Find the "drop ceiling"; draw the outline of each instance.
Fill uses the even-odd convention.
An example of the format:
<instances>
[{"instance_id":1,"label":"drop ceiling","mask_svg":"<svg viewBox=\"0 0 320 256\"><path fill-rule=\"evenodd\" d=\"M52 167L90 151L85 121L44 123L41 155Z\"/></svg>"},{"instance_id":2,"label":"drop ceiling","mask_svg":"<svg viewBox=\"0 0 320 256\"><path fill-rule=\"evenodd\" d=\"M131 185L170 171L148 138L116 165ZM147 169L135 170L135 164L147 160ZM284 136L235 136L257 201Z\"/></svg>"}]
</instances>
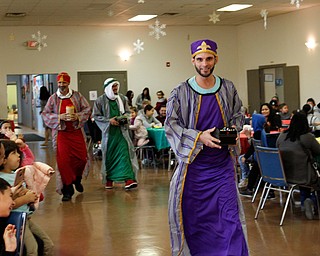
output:
<instances>
[{"instance_id":1,"label":"drop ceiling","mask_svg":"<svg viewBox=\"0 0 320 256\"><path fill-rule=\"evenodd\" d=\"M253 7L236 12L218 12L220 21L215 24L209 20L209 15L218 9L225 6L236 2L232 0L144 0L144 3L138 3L138 0L35 0L0 0L0 26L142 26L154 23L155 19L143 22L128 22L127 20L132 17L139 14L157 14L159 22L170 26L235 26L262 19L260 14L261 10L266 9L268 13L268 17L276 16L309 8L320 6L320 0L300 0L301 4L299 9L294 5L290 4L291 0L254 0L248 1L238 0L237 3L249 4L253 4Z\"/></svg>"}]
</instances>

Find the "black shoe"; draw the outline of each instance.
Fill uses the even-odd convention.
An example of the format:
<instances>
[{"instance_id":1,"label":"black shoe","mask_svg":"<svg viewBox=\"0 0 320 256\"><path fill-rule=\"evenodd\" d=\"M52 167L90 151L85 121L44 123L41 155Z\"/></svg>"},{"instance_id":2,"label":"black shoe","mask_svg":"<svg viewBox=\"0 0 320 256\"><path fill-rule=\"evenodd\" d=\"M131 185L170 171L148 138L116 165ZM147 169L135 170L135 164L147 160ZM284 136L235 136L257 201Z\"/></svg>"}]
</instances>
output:
<instances>
[{"instance_id":1,"label":"black shoe","mask_svg":"<svg viewBox=\"0 0 320 256\"><path fill-rule=\"evenodd\" d=\"M305 215L307 219L312 220L314 219L314 206L313 201L309 198L307 198L304 202L305 211Z\"/></svg>"},{"instance_id":2,"label":"black shoe","mask_svg":"<svg viewBox=\"0 0 320 256\"><path fill-rule=\"evenodd\" d=\"M77 176L76 179L76 181L74 183L76 190L81 193L84 191L83 184L82 186L81 181L82 177L81 176Z\"/></svg>"},{"instance_id":3,"label":"black shoe","mask_svg":"<svg viewBox=\"0 0 320 256\"><path fill-rule=\"evenodd\" d=\"M74 193L74 189L72 184L68 185L63 185L62 192L63 196L62 201L70 201L72 197L72 196Z\"/></svg>"},{"instance_id":4,"label":"black shoe","mask_svg":"<svg viewBox=\"0 0 320 256\"><path fill-rule=\"evenodd\" d=\"M252 197L253 195L253 191L249 189L245 189L247 190L243 190L239 192L241 196L242 195L248 197Z\"/></svg>"},{"instance_id":5,"label":"black shoe","mask_svg":"<svg viewBox=\"0 0 320 256\"><path fill-rule=\"evenodd\" d=\"M82 193L84 190L84 189L81 183L75 183L74 186L75 184L75 188L78 192Z\"/></svg>"},{"instance_id":6,"label":"black shoe","mask_svg":"<svg viewBox=\"0 0 320 256\"><path fill-rule=\"evenodd\" d=\"M73 196L68 195L70 194L65 194L64 196L63 194L62 201L70 201L72 197Z\"/></svg>"},{"instance_id":7,"label":"black shoe","mask_svg":"<svg viewBox=\"0 0 320 256\"><path fill-rule=\"evenodd\" d=\"M267 197L268 201L270 199L275 199L275 196L274 191L270 191Z\"/></svg>"}]
</instances>

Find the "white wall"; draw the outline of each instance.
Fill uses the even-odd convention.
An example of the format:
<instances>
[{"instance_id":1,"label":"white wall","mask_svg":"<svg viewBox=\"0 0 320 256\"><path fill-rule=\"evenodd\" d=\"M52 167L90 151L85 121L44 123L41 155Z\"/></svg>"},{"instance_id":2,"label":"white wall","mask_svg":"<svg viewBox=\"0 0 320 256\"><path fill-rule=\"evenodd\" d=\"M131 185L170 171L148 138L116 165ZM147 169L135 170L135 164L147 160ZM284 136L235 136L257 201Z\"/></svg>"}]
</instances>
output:
<instances>
[{"instance_id":1,"label":"white wall","mask_svg":"<svg viewBox=\"0 0 320 256\"><path fill-rule=\"evenodd\" d=\"M320 77L319 73L320 63L320 45L315 50L309 51L305 45L305 43L310 35L313 35L318 43L320 43L320 7L301 10L297 12L279 16L272 18L268 18L266 31L263 27L263 20L238 27L238 33L239 71L239 84L246 93L246 70L255 69L262 65L266 65L286 63L289 66L298 65L300 68L300 101L303 106L307 98L313 97L317 103L320 102ZM246 105L247 102L247 95L241 94L243 100Z\"/></svg>"},{"instance_id":2,"label":"white wall","mask_svg":"<svg viewBox=\"0 0 320 256\"><path fill-rule=\"evenodd\" d=\"M101 71L128 70L128 89L132 89L137 96L148 85L154 104L156 99L156 91L162 89L167 97L172 88L194 74L190 53L190 43L198 39L209 38L216 40L218 44L218 51L221 56L216 70L218 74L236 82L238 78L237 44L235 27L217 27L213 26L203 27L166 27L167 36L158 40L148 36L150 29L146 26L137 28L131 27L9 27L0 27L0 38L5 38L0 45L0 53L2 57L0 61L0 79L1 83L0 90L6 90L6 74L22 74L55 73L66 70L71 76L71 87L77 90L77 71ZM38 31L47 36L46 42L48 46L41 51L25 49L23 42L31 39L31 35ZM125 62L121 61L119 57L120 50L126 48L133 50L133 44L138 38L144 42L144 49L143 53L133 55L129 61ZM5 116L6 104L5 95L1 94L0 99L0 116ZM9 37L12 32L15 36L15 41L10 41ZM169 69L165 65L168 60L172 63Z\"/></svg>"},{"instance_id":3,"label":"white wall","mask_svg":"<svg viewBox=\"0 0 320 256\"><path fill-rule=\"evenodd\" d=\"M6 92L6 74L26 74L69 72L72 78L72 88L77 89L77 71L103 71L128 70L128 88L133 90L137 96L145 86L149 86L154 104L156 97L155 92L160 89L164 91L167 97L173 87L194 74L194 70L190 60L190 43L195 40L206 38L214 39L218 44L219 61L215 73L234 82L245 105L247 105L247 85L246 70L255 69L262 65L286 63L290 65L298 65L300 69L300 86L301 104L309 97L315 97L316 103L320 101L319 89L320 81L319 71L320 63L319 53L320 45L313 51L308 51L304 44L309 35L313 34L320 43L320 7L318 7L276 17L268 19L267 31L263 28L263 20L236 27L229 27L214 25L199 27L166 27L167 36L157 40L149 36L149 26L141 27L8 27L0 27L0 36L1 40L0 49L0 91ZM28 50L23 46L23 42L31 39L31 35L38 31L47 36L48 47L39 52L34 50ZM118 56L121 49L126 48L133 50L133 44L138 38L143 41L145 50L140 54L133 55L128 62L122 62ZM6 117L6 93L1 93L0 98L0 117ZM164 67L167 61L171 62L171 68ZM10 36L13 32L15 40L11 41Z\"/></svg>"}]
</instances>

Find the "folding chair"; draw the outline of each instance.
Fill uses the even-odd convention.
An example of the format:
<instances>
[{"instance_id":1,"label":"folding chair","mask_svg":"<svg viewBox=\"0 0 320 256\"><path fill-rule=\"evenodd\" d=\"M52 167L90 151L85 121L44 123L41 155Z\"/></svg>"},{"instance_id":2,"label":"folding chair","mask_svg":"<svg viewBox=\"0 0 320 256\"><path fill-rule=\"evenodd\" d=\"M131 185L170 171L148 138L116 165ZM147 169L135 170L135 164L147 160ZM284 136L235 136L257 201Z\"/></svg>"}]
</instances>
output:
<instances>
[{"instance_id":1,"label":"folding chair","mask_svg":"<svg viewBox=\"0 0 320 256\"><path fill-rule=\"evenodd\" d=\"M26 220L27 214L24 212L18 212L12 211L9 216L7 222L7 224L11 224L15 225L16 231L17 247L16 251L15 256L21 256L23 255L24 243L24 235L26 223L27 219Z\"/></svg>"},{"instance_id":2,"label":"folding chair","mask_svg":"<svg viewBox=\"0 0 320 256\"><path fill-rule=\"evenodd\" d=\"M255 215L255 219L257 219L260 211L264 208L265 203L270 190L288 193L287 197L280 222L280 226L282 226L285 216L288 205L292 195L292 193L296 186L299 186L296 184L288 183L286 180L285 174L281 157L279 150L276 148L270 148L266 147L256 146L255 151L258 163L260 168L261 174L262 179L265 183L258 207Z\"/></svg>"},{"instance_id":3,"label":"folding chair","mask_svg":"<svg viewBox=\"0 0 320 256\"><path fill-rule=\"evenodd\" d=\"M140 159L142 167L150 166L150 165L154 167L155 170L157 167L155 155L155 146L151 145L143 145L145 146L135 147L136 155L137 153L137 158ZM150 157L151 159L149 159ZM151 162L149 161L151 160Z\"/></svg>"},{"instance_id":4,"label":"folding chair","mask_svg":"<svg viewBox=\"0 0 320 256\"><path fill-rule=\"evenodd\" d=\"M168 171L172 170L171 169L171 166L173 166L173 170L175 170L176 166L177 166L178 162L173 151L171 147L170 148L168 152Z\"/></svg>"},{"instance_id":5,"label":"folding chair","mask_svg":"<svg viewBox=\"0 0 320 256\"><path fill-rule=\"evenodd\" d=\"M259 181L255 189L255 191L251 201L253 204L255 200L261 184L262 182L262 177L260 177ZM261 140L253 139L252 138L252 142L255 149L256 149L257 146L261 146L262 144ZM257 161L256 158L255 161Z\"/></svg>"}]
</instances>

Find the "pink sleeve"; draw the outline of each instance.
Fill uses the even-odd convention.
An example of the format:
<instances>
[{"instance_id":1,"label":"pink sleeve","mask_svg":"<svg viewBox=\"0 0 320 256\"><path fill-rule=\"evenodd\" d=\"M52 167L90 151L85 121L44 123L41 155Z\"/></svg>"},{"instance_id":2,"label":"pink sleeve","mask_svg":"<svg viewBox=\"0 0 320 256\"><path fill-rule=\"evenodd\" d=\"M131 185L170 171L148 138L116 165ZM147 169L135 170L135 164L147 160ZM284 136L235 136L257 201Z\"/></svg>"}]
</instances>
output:
<instances>
[{"instance_id":1,"label":"pink sleeve","mask_svg":"<svg viewBox=\"0 0 320 256\"><path fill-rule=\"evenodd\" d=\"M23 158L21 164L22 167L28 165L32 165L35 159L35 158L32 152L26 143L26 146L24 148L20 148L20 150L23 154Z\"/></svg>"}]
</instances>

